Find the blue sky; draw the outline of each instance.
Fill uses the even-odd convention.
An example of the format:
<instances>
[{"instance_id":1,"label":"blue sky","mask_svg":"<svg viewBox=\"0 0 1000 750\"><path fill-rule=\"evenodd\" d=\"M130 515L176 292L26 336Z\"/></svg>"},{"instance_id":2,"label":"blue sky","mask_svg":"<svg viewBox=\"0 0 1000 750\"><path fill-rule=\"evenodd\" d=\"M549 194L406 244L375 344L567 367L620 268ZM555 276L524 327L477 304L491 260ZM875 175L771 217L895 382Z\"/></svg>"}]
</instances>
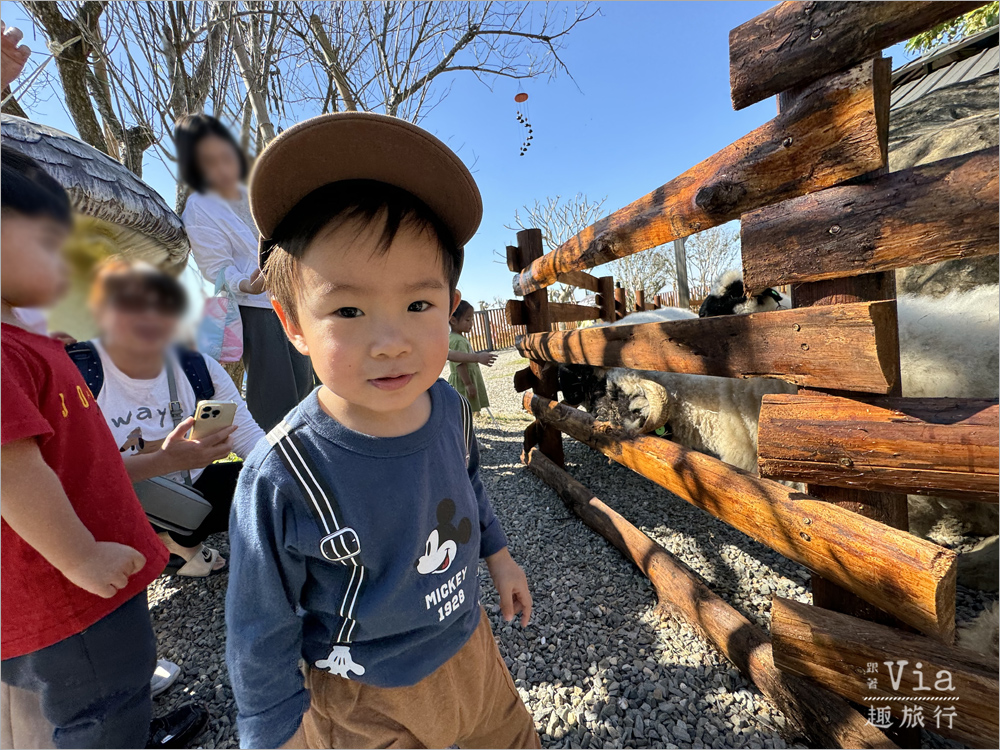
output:
<instances>
[{"instance_id":1,"label":"blue sky","mask_svg":"<svg viewBox=\"0 0 1000 750\"><path fill-rule=\"evenodd\" d=\"M659 186L774 116L775 103L771 99L737 112L732 109L729 85L728 31L771 7L769 2L613 2L600 5L602 14L578 27L570 36L563 56L576 82L563 73L554 80L496 81L492 92L470 75L459 75L437 86L452 86L449 96L420 123L455 149L472 169L483 195L485 210L482 227L466 249L466 263L460 285L464 297L473 301L511 295L511 274L495 254L516 239L503 225L512 224L515 209L553 195L572 196L581 191L593 200L609 196L605 208L613 211ZM516 121L514 95L521 89L529 94L528 106L536 138L525 157L518 156L522 132ZM173 205L175 179L157 158L149 156L143 177ZM28 114L33 118L69 132L76 132L56 96ZM25 28L28 45L41 57L45 47L31 33L19 7L3 2L3 19ZM904 62L901 46L886 52L895 55L894 67Z\"/></svg>"}]
</instances>

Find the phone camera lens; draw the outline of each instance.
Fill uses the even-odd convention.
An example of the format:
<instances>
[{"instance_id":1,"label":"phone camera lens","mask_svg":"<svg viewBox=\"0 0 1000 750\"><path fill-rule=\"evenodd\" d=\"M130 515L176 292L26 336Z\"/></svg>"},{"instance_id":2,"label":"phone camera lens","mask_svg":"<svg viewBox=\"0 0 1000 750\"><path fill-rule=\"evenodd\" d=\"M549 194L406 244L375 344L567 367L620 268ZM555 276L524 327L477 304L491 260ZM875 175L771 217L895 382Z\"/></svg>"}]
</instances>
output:
<instances>
[{"instance_id":1,"label":"phone camera lens","mask_svg":"<svg viewBox=\"0 0 1000 750\"><path fill-rule=\"evenodd\" d=\"M204 407L202 410L202 416L207 415L211 412L211 408L209 407Z\"/></svg>"},{"instance_id":2,"label":"phone camera lens","mask_svg":"<svg viewBox=\"0 0 1000 750\"><path fill-rule=\"evenodd\" d=\"M214 418L218 417L221 413L219 409L218 411L217 409L212 411L212 417Z\"/></svg>"}]
</instances>

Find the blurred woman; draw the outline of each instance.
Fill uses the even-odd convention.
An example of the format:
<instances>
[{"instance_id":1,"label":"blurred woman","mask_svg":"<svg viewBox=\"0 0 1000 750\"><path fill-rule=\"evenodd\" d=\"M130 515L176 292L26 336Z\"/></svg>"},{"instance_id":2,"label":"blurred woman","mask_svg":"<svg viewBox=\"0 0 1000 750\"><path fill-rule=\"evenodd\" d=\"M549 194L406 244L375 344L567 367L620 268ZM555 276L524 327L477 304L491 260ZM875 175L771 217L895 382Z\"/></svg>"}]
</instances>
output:
<instances>
[{"instance_id":1,"label":"blurred woman","mask_svg":"<svg viewBox=\"0 0 1000 750\"><path fill-rule=\"evenodd\" d=\"M287 339L265 289L265 281L257 265L258 233L250 213L246 188L247 160L229 131L215 118L200 113L183 117L176 124L174 136L181 179L192 189L182 216L196 262L206 280L214 285L221 273L239 305L243 326L243 361L247 371L246 399L250 412L261 427L267 432L311 391L313 383L310 361L295 350Z\"/></svg>"},{"instance_id":2,"label":"blurred woman","mask_svg":"<svg viewBox=\"0 0 1000 750\"><path fill-rule=\"evenodd\" d=\"M202 545L208 535L228 530L228 515L242 462L212 463L233 453L244 459L264 433L255 422L226 371L210 357L174 346L187 301L185 290L177 280L144 263L111 259L100 268L91 293L91 307L100 332L99 337L84 344L74 344L69 350L88 383L111 430L133 482L160 476L183 482L185 473L213 507L201 526L189 535L157 529L172 555L166 571L182 576L203 577L224 569L226 562L217 551ZM191 427L198 397L196 390L217 401L232 401L238 405L233 425L200 440L184 439ZM175 428L170 410L171 399L167 368L171 368L183 419Z\"/></svg>"}]
</instances>

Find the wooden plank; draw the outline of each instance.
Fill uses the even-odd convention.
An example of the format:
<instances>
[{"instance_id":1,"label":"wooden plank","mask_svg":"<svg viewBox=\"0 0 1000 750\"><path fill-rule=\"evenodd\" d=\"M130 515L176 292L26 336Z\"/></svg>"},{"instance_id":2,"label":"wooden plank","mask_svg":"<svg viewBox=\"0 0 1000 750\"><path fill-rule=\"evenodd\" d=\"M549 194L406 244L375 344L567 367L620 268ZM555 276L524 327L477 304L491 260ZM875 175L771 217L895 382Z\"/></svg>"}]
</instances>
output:
<instances>
[{"instance_id":1,"label":"wooden plank","mask_svg":"<svg viewBox=\"0 0 1000 750\"><path fill-rule=\"evenodd\" d=\"M561 303L549 302L549 313L551 322L569 322L589 320L599 320L601 317L601 308L593 306L583 305L568 303Z\"/></svg>"},{"instance_id":2,"label":"wooden plank","mask_svg":"<svg viewBox=\"0 0 1000 750\"><path fill-rule=\"evenodd\" d=\"M875 272L951 259L997 254L1000 229L1000 211L997 149L991 148L881 176L869 182L830 188L745 214L740 225L745 284L751 289Z\"/></svg>"},{"instance_id":3,"label":"wooden plank","mask_svg":"<svg viewBox=\"0 0 1000 750\"><path fill-rule=\"evenodd\" d=\"M874 91L875 64L868 61L848 71L830 76L807 87L789 108L770 121L654 191L587 228L550 253L532 263L514 279L514 291L519 295L551 285L560 273L590 268L727 222L750 210L828 187L880 167L885 161L877 137Z\"/></svg>"},{"instance_id":4,"label":"wooden plank","mask_svg":"<svg viewBox=\"0 0 1000 750\"><path fill-rule=\"evenodd\" d=\"M601 319L606 322L613 322L616 320L615 293L614 280L612 276L598 277L599 289L597 303L601 310Z\"/></svg>"},{"instance_id":5,"label":"wooden plank","mask_svg":"<svg viewBox=\"0 0 1000 750\"><path fill-rule=\"evenodd\" d=\"M750 681L776 704L795 732L808 738L815 747L895 747L884 735L846 702L808 680L785 674L775 668L767 635L707 587L696 573L591 493L588 489L550 461L535 448L523 458L529 469L556 491L570 510L577 514L588 526L610 542L650 580L662 607L686 623L719 650Z\"/></svg>"},{"instance_id":6,"label":"wooden plank","mask_svg":"<svg viewBox=\"0 0 1000 750\"><path fill-rule=\"evenodd\" d=\"M995 748L1000 730L998 679L996 661L975 652L941 643L927 638L792 600L774 597L771 611L771 632L774 663L786 673L812 679L837 694L866 706L889 706L894 719L900 719L904 707L922 710L925 729L977 747ZM950 721L942 715L949 706L955 714ZM876 664L876 672L870 671L869 664Z\"/></svg>"},{"instance_id":7,"label":"wooden plank","mask_svg":"<svg viewBox=\"0 0 1000 750\"><path fill-rule=\"evenodd\" d=\"M599 287L598 278L591 275L583 271L571 271L559 275L557 280L562 283L567 285L585 289L596 293L600 291Z\"/></svg>"},{"instance_id":8,"label":"wooden plank","mask_svg":"<svg viewBox=\"0 0 1000 750\"><path fill-rule=\"evenodd\" d=\"M518 264L519 262L518 257L519 249L515 246L506 246L506 260L509 271L518 272L522 269Z\"/></svg>"},{"instance_id":9,"label":"wooden plank","mask_svg":"<svg viewBox=\"0 0 1000 750\"><path fill-rule=\"evenodd\" d=\"M580 410L536 395L525 394L523 404L542 424L551 425L622 464L792 560L885 609L917 629L950 642L954 634L956 553L927 541L767 479L760 479L711 457L683 447L671 441L643 435L629 439Z\"/></svg>"},{"instance_id":10,"label":"wooden plank","mask_svg":"<svg viewBox=\"0 0 1000 750\"><path fill-rule=\"evenodd\" d=\"M995 400L882 398L864 402L818 394L803 395L773 394L764 396L758 428L758 463L762 477L869 490L939 495L997 503L1000 478L1000 452L998 448L1000 409Z\"/></svg>"},{"instance_id":11,"label":"wooden plank","mask_svg":"<svg viewBox=\"0 0 1000 750\"><path fill-rule=\"evenodd\" d=\"M525 336L517 345L525 357L545 361L731 377L773 377L797 384L887 394L899 380L897 372L895 301L831 306L806 310L787 310L666 322L591 328Z\"/></svg>"},{"instance_id":12,"label":"wooden plank","mask_svg":"<svg viewBox=\"0 0 1000 750\"><path fill-rule=\"evenodd\" d=\"M514 387L516 392L520 393L538 388L540 384L538 379L532 371L530 366L516 371L513 377Z\"/></svg>"},{"instance_id":13,"label":"wooden plank","mask_svg":"<svg viewBox=\"0 0 1000 750\"><path fill-rule=\"evenodd\" d=\"M527 335L551 331L551 322L547 290L543 289L525 294L522 305L522 314ZM538 423L532 428L525 431L525 446L529 448L536 443L544 454L558 465L563 467L564 459L561 433L552 427ZM529 367L537 381L533 392L548 398L559 398L557 367L530 357ZM517 233L518 246L517 261L519 268L524 268L543 255L543 243L541 231L537 229L526 229Z\"/></svg>"},{"instance_id":14,"label":"wooden plank","mask_svg":"<svg viewBox=\"0 0 1000 750\"><path fill-rule=\"evenodd\" d=\"M943 22L981 6L983 2L827 2L783 2L731 31L729 36L730 56L730 77L733 107L738 109L848 67L879 54L882 50Z\"/></svg>"},{"instance_id":15,"label":"wooden plank","mask_svg":"<svg viewBox=\"0 0 1000 750\"><path fill-rule=\"evenodd\" d=\"M520 325L524 325L526 320L523 302L520 300L512 299L507 301L505 308L505 318L508 323L513 326Z\"/></svg>"}]
</instances>

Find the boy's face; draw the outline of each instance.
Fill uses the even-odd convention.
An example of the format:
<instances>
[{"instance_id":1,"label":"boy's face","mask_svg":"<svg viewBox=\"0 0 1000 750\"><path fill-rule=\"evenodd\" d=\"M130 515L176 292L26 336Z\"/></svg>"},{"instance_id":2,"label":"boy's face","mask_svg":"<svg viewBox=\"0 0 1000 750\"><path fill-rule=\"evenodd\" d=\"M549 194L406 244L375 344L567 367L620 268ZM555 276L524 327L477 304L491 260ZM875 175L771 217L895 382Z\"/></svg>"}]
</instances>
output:
<instances>
[{"instance_id":1,"label":"boy's face","mask_svg":"<svg viewBox=\"0 0 1000 750\"><path fill-rule=\"evenodd\" d=\"M67 267L62 254L62 249L69 235L69 227L55 219L45 216L28 216L12 211L5 210L0 221L0 250L2 261L0 272L0 291L3 301L14 307L44 307L53 304L65 293L69 283Z\"/></svg>"},{"instance_id":2,"label":"boy's face","mask_svg":"<svg viewBox=\"0 0 1000 750\"><path fill-rule=\"evenodd\" d=\"M343 406L384 415L408 409L437 380L447 359L450 315L460 298L450 292L438 243L432 235L409 226L401 227L387 253L376 253L379 225L359 232L355 224L320 233L300 260L297 296L297 314L294 322L275 304L289 337L298 350L311 357L317 377Z\"/></svg>"}]
</instances>

